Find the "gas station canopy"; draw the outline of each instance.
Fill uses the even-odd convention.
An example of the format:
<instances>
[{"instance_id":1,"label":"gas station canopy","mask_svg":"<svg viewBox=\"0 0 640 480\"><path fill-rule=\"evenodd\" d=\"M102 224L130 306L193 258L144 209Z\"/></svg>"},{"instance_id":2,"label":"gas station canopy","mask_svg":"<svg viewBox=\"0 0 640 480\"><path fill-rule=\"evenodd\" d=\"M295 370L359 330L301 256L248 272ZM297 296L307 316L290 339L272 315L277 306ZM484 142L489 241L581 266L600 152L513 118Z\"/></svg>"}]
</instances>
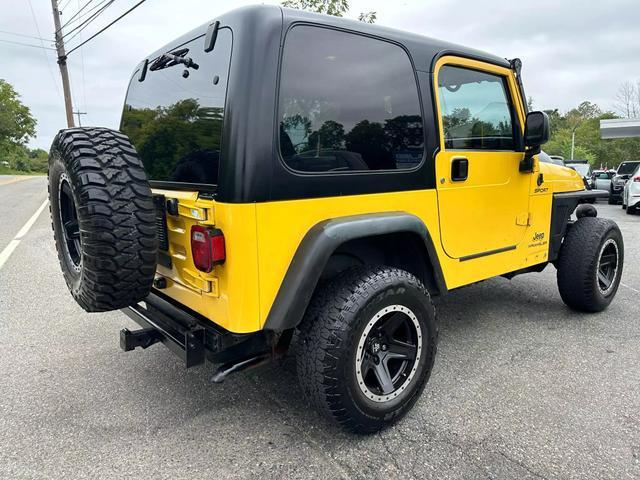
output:
<instances>
[{"instance_id":1,"label":"gas station canopy","mask_svg":"<svg viewBox=\"0 0 640 480\"><path fill-rule=\"evenodd\" d=\"M600 120L600 133L602 139L629 138L632 137L640 137L640 119L611 119L607 120Z\"/></svg>"}]
</instances>

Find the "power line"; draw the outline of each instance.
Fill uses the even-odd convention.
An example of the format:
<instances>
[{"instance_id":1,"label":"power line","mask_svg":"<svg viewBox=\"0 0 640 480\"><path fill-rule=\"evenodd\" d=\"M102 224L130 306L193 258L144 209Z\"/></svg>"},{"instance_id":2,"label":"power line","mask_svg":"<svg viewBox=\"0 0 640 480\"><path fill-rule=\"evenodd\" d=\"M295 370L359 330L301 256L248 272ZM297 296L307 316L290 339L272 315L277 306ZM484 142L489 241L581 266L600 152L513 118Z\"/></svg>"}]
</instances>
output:
<instances>
[{"instance_id":1,"label":"power line","mask_svg":"<svg viewBox=\"0 0 640 480\"><path fill-rule=\"evenodd\" d=\"M84 109L87 110L86 90L85 67L84 55L84 51L81 47L80 51L81 61L81 69L82 89L82 93ZM78 122L81 126L80 114L78 114ZM77 0L78 4L78 7L80 7L80 0ZM86 5L93 0L89 0L89 1ZM82 37L79 38L82 40Z\"/></svg>"},{"instance_id":2,"label":"power line","mask_svg":"<svg viewBox=\"0 0 640 480\"><path fill-rule=\"evenodd\" d=\"M68 5L71 1L72 0L67 0L64 5L64 6L59 7L60 12L62 12Z\"/></svg>"},{"instance_id":3,"label":"power line","mask_svg":"<svg viewBox=\"0 0 640 480\"><path fill-rule=\"evenodd\" d=\"M21 37L38 40L43 40L50 41L50 39L46 39L39 37L18 33L2 30L0 30L0 33Z\"/></svg>"},{"instance_id":4,"label":"power line","mask_svg":"<svg viewBox=\"0 0 640 480\"><path fill-rule=\"evenodd\" d=\"M87 25L93 21L111 5L115 0L110 0L107 4L94 13L88 18L77 25L69 31L65 33L61 33L62 27L60 28L61 37L64 38L77 30L82 31Z\"/></svg>"},{"instance_id":5,"label":"power line","mask_svg":"<svg viewBox=\"0 0 640 480\"><path fill-rule=\"evenodd\" d=\"M67 26L75 21L79 21L81 20L101 5L105 3L106 0L101 0L95 5L84 13L82 11L95 0L90 0L82 7L70 18L62 25L61 30Z\"/></svg>"},{"instance_id":6,"label":"power line","mask_svg":"<svg viewBox=\"0 0 640 480\"><path fill-rule=\"evenodd\" d=\"M31 0L28 0L28 2L31 14L37 33L40 38L40 43L43 53L45 57L46 64L55 88L59 96L60 95L60 91L56 82L50 62L50 59L46 52L46 48L43 41L37 20L32 4Z\"/></svg>"},{"instance_id":7,"label":"power line","mask_svg":"<svg viewBox=\"0 0 640 480\"><path fill-rule=\"evenodd\" d=\"M40 45L29 44L21 42L0 39L0 42L17 45L36 48L40 49L49 50L54 50L56 49L45 47L44 47Z\"/></svg>"},{"instance_id":8,"label":"power line","mask_svg":"<svg viewBox=\"0 0 640 480\"><path fill-rule=\"evenodd\" d=\"M142 0L121 15L106 26L90 37L89 38L70 50L67 54L67 56L90 41L112 26L114 24L130 13L147 0Z\"/></svg>"},{"instance_id":9,"label":"power line","mask_svg":"<svg viewBox=\"0 0 640 480\"><path fill-rule=\"evenodd\" d=\"M108 3L89 18L84 21L68 32L61 36L68 42L80 34L87 26L98 18L98 16L102 14L115 0L110 0ZM65 38L70 34L76 30L78 31L68 38Z\"/></svg>"},{"instance_id":10,"label":"power line","mask_svg":"<svg viewBox=\"0 0 640 480\"><path fill-rule=\"evenodd\" d=\"M62 24L61 28L63 28L67 25L75 18L89 5L94 1L92 0L88 0L86 4L81 7L78 4L78 9L66 22Z\"/></svg>"}]
</instances>

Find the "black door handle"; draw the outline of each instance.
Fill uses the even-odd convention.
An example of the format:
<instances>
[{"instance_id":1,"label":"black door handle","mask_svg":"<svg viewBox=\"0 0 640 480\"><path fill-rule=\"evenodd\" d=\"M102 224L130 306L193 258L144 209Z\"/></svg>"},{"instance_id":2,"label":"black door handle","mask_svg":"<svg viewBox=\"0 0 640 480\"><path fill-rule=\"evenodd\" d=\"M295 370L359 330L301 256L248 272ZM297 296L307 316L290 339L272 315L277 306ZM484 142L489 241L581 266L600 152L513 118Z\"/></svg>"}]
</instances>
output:
<instances>
[{"instance_id":1,"label":"black door handle","mask_svg":"<svg viewBox=\"0 0 640 480\"><path fill-rule=\"evenodd\" d=\"M451 181L465 181L468 177L469 163L467 157L453 157L451 165Z\"/></svg>"}]
</instances>

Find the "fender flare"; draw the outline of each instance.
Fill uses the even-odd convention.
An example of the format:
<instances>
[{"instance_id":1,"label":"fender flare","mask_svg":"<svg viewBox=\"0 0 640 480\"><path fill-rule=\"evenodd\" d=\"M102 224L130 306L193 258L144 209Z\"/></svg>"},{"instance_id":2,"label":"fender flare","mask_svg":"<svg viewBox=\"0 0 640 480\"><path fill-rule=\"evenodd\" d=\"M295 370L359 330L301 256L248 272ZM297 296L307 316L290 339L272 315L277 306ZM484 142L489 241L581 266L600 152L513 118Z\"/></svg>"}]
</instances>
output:
<instances>
[{"instance_id":1,"label":"fender flare","mask_svg":"<svg viewBox=\"0 0 640 480\"><path fill-rule=\"evenodd\" d=\"M414 215L403 212L391 212L348 216L322 221L312 227L303 238L295 253L272 305L263 328L268 330L281 331L293 328L299 324L312 297L324 268L331 256L340 245L351 240L393 233L407 232L416 234L423 239L429 259L433 267L435 281L440 293L445 294L447 290L437 253L427 227L421 219Z\"/></svg>"},{"instance_id":2,"label":"fender flare","mask_svg":"<svg viewBox=\"0 0 640 480\"><path fill-rule=\"evenodd\" d=\"M567 230L571 215L575 210L581 200L595 199L600 198L609 198L609 192L602 190L578 190L580 191L559 192L553 194L552 201L552 207L550 233L549 249L547 261L552 263L557 259L562 242Z\"/></svg>"}]
</instances>

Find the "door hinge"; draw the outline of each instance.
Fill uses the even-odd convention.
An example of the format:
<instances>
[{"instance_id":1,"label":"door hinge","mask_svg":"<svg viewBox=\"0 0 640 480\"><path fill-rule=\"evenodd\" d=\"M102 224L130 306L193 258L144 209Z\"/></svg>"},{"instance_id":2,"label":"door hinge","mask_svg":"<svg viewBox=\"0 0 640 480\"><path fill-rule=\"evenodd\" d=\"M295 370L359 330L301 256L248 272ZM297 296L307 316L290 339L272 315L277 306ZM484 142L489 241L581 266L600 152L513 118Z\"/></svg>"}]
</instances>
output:
<instances>
[{"instance_id":1,"label":"door hinge","mask_svg":"<svg viewBox=\"0 0 640 480\"><path fill-rule=\"evenodd\" d=\"M516 225L523 226L528 226L530 225L531 215L530 213L521 213L516 216Z\"/></svg>"}]
</instances>

